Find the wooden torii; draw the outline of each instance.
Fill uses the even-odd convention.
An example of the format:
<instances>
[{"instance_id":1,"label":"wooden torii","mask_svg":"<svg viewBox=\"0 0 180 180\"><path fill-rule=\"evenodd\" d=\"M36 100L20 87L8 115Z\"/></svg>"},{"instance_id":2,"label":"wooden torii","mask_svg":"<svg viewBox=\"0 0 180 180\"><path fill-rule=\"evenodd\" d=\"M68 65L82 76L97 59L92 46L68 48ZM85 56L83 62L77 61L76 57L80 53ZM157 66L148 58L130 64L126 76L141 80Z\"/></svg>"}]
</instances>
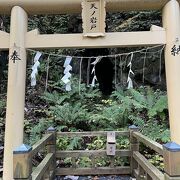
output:
<instances>
[{"instance_id":1,"label":"wooden torii","mask_svg":"<svg viewBox=\"0 0 180 180\"><path fill-rule=\"evenodd\" d=\"M166 45L165 52L165 58L168 96L169 113L171 136L171 140L180 145L180 80L180 57L178 53L172 54L173 48L179 48L180 42L180 10L179 3L177 0L0 0L0 14L11 14L10 34L5 32L0 31L0 49L2 50L9 49L10 54L9 59L8 84L6 120L5 140L4 163L4 169L3 180L13 180L13 150L23 143L24 106L25 100L26 60L27 59L26 52L26 48L36 49L59 48L91 48L116 47L155 45L162 44ZM63 14L80 13L82 10L81 1L88 3L88 2L101 3L105 1L106 5L106 11L111 12L138 10L162 10L163 24L163 28L159 28L155 26L148 32L119 32L113 33L95 32L90 34L86 32L82 34L62 34L40 35L37 30L27 32L28 15L39 14ZM103 29L100 24L100 29ZM18 58L22 60L17 60Z\"/></svg>"}]
</instances>

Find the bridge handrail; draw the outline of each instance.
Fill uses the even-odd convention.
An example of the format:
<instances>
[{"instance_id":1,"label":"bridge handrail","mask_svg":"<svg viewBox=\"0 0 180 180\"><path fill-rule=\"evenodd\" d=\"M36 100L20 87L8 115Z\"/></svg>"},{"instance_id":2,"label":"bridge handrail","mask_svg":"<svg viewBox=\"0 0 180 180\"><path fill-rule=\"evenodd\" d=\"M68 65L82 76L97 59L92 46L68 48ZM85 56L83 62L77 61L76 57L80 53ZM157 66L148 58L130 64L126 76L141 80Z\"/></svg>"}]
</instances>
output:
<instances>
[{"instance_id":1,"label":"bridge handrail","mask_svg":"<svg viewBox=\"0 0 180 180\"><path fill-rule=\"evenodd\" d=\"M84 132L57 132L57 137L62 137L66 136L67 137L72 137L70 138L75 137L92 137L101 136L105 136L103 137L107 136L107 132L109 131L88 131ZM114 131L116 134L116 136L129 136L129 131Z\"/></svg>"},{"instance_id":2,"label":"bridge handrail","mask_svg":"<svg viewBox=\"0 0 180 180\"><path fill-rule=\"evenodd\" d=\"M71 138L76 137L84 137L107 136L108 131L92 132L57 132L52 128L48 128L50 129L45 136L31 147L27 145L23 145L18 148L13 152L14 156L14 180L22 179L26 180L33 179L31 180L46 179L47 176L49 179L53 179L57 175L67 175L72 174L76 175L97 174L129 174L134 175L137 179L160 180L170 180L174 177L178 177L180 180L180 172L177 167L179 163L180 157L180 146L173 142L168 143L163 146L156 142L150 139L139 132L137 126L131 126L128 131L116 131L115 136L128 136L130 144L129 149L122 149L116 150L116 157L130 157L130 166L126 166L114 167L114 156L110 156L109 163L110 161L110 167L96 167L95 162L96 157L108 156L106 150L87 150L65 151L56 151L56 133L59 138L60 137L67 137ZM139 143L143 143L144 145L158 153L164 157L164 161L165 167L164 169L165 173L163 173L154 166L144 155L139 152ZM47 154L40 164L32 171L32 157L42 149L47 149ZM68 168L56 168L56 158L66 158L71 156L72 160L72 167ZM92 165L90 168L86 168L76 167L76 160L82 157L90 157L92 160Z\"/></svg>"},{"instance_id":3,"label":"bridge handrail","mask_svg":"<svg viewBox=\"0 0 180 180\"><path fill-rule=\"evenodd\" d=\"M44 135L42 139L41 139L31 147L27 145L22 145L13 152L13 156L14 162L13 161L14 166L14 170L13 175L15 180L23 179L26 180L31 180L29 179L35 180L46 179L46 178L50 179L50 180L54 178L55 172L55 168L56 164L55 159L56 159L55 155L56 139L56 134L55 130L49 129L51 130L46 132L48 133ZM46 150L47 154L46 155L39 165L33 170L32 165L32 159L37 153L41 151L42 150Z\"/></svg>"},{"instance_id":4,"label":"bridge handrail","mask_svg":"<svg viewBox=\"0 0 180 180\"><path fill-rule=\"evenodd\" d=\"M163 146L160 144L152 140L146 136L145 136L139 132L134 132L132 133L133 137L134 137L140 142L141 142L148 147L161 155L163 155Z\"/></svg>"},{"instance_id":5,"label":"bridge handrail","mask_svg":"<svg viewBox=\"0 0 180 180\"><path fill-rule=\"evenodd\" d=\"M138 179L160 180L164 180L164 174L159 170L153 164L148 161L144 155L139 152L139 144L141 143L153 150L161 155L163 155L163 146L156 142L152 140L140 133L138 128L135 126L131 126L129 127L130 131L130 140L131 158L131 174L137 178Z\"/></svg>"},{"instance_id":6,"label":"bridge handrail","mask_svg":"<svg viewBox=\"0 0 180 180\"><path fill-rule=\"evenodd\" d=\"M130 174L130 167L128 164L122 166L113 164L115 163L115 157L122 157L122 158L131 156L131 151L128 149L116 149L115 152L115 156L113 155L111 156L107 155L107 144L106 146L106 150L102 149L96 150L90 150L86 149L82 150L72 150L68 151L66 150L62 150L56 151L56 159L58 159L71 158L72 167L70 168L65 167L63 168L57 168L56 173L56 175L60 175L61 176L70 174L75 175L90 175L88 174L94 175L117 174L115 175L122 174ZM91 138L98 137L105 137L107 138L109 131L88 131L84 132L57 132L56 134L58 138L66 137L71 139L76 137L81 138L85 138L87 137L91 139ZM109 166L99 167L98 168L97 161L97 157L107 157L109 160ZM89 158L91 162L89 166L91 167L83 167L78 166L78 161L76 160L83 158L83 157L87 157ZM128 131L113 131L114 134L115 132L115 138L121 137L125 137L129 138L130 132ZM116 143L114 142L112 146L114 147Z\"/></svg>"},{"instance_id":7,"label":"bridge handrail","mask_svg":"<svg viewBox=\"0 0 180 180\"><path fill-rule=\"evenodd\" d=\"M51 165L53 161L54 155L54 153L48 153L41 163L36 167L32 173L32 180L37 180L42 179L48 170L48 169ZM53 179L53 170L50 172L49 179Z\"/></svg>"},{"instance_id":8,"label":"bridge handrail","mask_svg":"<svg viewBox=\"0 0 180 180\"><path fill-rule=\"evenodd\" d=\"M133 158L135 159L139 166L139 173L137 169L134 169L134 174L137 179L140 177L141 178L146 178L144 179L148 178L148 176L152 178L154 180L164 180L164 174L160 171L153 165L140 153L136 151L134 152L133 153ZM140 174L140 170L141 172L142 173L142 169L143 169L145 173L144 175L142 174Z\"/></svg>"},{"instance_id":9,"label":"bridge handrail","mask_svg":"<svg viewBox=\"0 0 180 180\"><path fill-rule=\"evenodd\" d=\"M41 139L36 143L32 146L32 152L31 150L32 156L33 156L39 152L40 150L44 148L49 141L53 138L53 134L47 134L43 136L42 139Z\"/></svg>"}]
</instances>

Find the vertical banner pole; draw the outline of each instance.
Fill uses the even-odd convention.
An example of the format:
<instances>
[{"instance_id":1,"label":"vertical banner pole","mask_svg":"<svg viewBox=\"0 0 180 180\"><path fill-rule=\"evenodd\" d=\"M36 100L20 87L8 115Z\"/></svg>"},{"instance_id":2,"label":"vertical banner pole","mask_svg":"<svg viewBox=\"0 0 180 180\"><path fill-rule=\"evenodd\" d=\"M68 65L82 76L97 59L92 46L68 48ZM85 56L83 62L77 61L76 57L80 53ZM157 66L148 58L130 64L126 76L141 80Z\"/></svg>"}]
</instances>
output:
<instances>
[{"instance_id":1,"label":"vertical banner pole","mask_svg":"<svg viewBox=\"0 0 180 180\"><path fill-rule=\"evenodd\" d=\"M163 25L166 30L167 42L167 44L165 50L165 58L166 70L167 88L168 96L169 116L170 126L171 136L171 140L177 143L178 144L180 144L180 10L179 3L175 0L170 0L165 6L163 9Z\"/></svg>"},{"instance_id":2,"label":"vertical banner pole","mask_svg":"<svg viewBox=\"0 0 180 180\"><path fill-rule=\"evenodd\" d=\"M28 20L26 12L20 7L16 6L12 8L11 15L10 39L9 59L8 80L7 105L6 117L5 140L4 163L4 167L3 180L13 180L13 151L16 147L20 146L23 142L23 137L24 115L25 93L26 69L26 57L25 40L25 36L27 32L27 24Z\"/></svg>"}]
</instances>

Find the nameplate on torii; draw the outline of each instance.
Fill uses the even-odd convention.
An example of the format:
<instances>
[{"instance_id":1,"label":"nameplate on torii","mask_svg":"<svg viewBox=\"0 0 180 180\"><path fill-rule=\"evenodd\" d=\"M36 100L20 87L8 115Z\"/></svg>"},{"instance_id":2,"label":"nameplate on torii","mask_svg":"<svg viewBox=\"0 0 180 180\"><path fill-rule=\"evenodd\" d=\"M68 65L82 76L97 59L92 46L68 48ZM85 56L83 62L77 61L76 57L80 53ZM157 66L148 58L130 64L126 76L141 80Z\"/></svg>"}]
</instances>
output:
<instances>
[{"instance_id":1,"label":"nameplate on torii","mask_svg":"<svg viewBox=\"0 0 180 180\"><path fill-rule=\"evenodd\" d=\"M105 36L105 26L106 28L105 19L106 19L105 0L83 0L82 5L82 12L83 30L83 36L88 37L98 37Z\"/></svg>"}]
</instances>

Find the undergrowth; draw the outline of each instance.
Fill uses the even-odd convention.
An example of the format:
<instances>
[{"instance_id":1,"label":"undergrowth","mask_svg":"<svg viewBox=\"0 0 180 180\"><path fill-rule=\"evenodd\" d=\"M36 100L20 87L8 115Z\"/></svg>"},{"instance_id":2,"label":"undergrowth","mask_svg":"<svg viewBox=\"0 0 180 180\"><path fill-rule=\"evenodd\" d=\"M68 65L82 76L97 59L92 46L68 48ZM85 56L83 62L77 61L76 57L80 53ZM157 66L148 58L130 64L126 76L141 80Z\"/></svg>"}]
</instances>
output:
<instances>
[{"instance_id":1,"label":"undergrowth","mask_svg":"<svg viewBox=\"0 0 180 180\"><path fill-rule=\"evenodd\" d=\"M30 137L30 142L37 141L42 133L46 130L48 125L51 125L55 127L60 131L84 131L107 130L117 130L126 129L129 125L133 124L139 127L140 131L152 139L161 143L169 141L168 112L167 102L167 98L166 93L159 90L154 90L149 87L141 87L138 89L122 90L118 90L114 91L110 97L103 97L100 92L96 89L86 88L84 84L81 85L81 93L79 90L78 85L75 84L71 92L63 92L59 93L58 91L47 92L40 96L41 100L47 105L46 109L42 109L43 113L45 113L45 118L41 118L38 122L30 127L29 128L29 124L25 126L26 131Z\"/></svg>"}]
</instances>

